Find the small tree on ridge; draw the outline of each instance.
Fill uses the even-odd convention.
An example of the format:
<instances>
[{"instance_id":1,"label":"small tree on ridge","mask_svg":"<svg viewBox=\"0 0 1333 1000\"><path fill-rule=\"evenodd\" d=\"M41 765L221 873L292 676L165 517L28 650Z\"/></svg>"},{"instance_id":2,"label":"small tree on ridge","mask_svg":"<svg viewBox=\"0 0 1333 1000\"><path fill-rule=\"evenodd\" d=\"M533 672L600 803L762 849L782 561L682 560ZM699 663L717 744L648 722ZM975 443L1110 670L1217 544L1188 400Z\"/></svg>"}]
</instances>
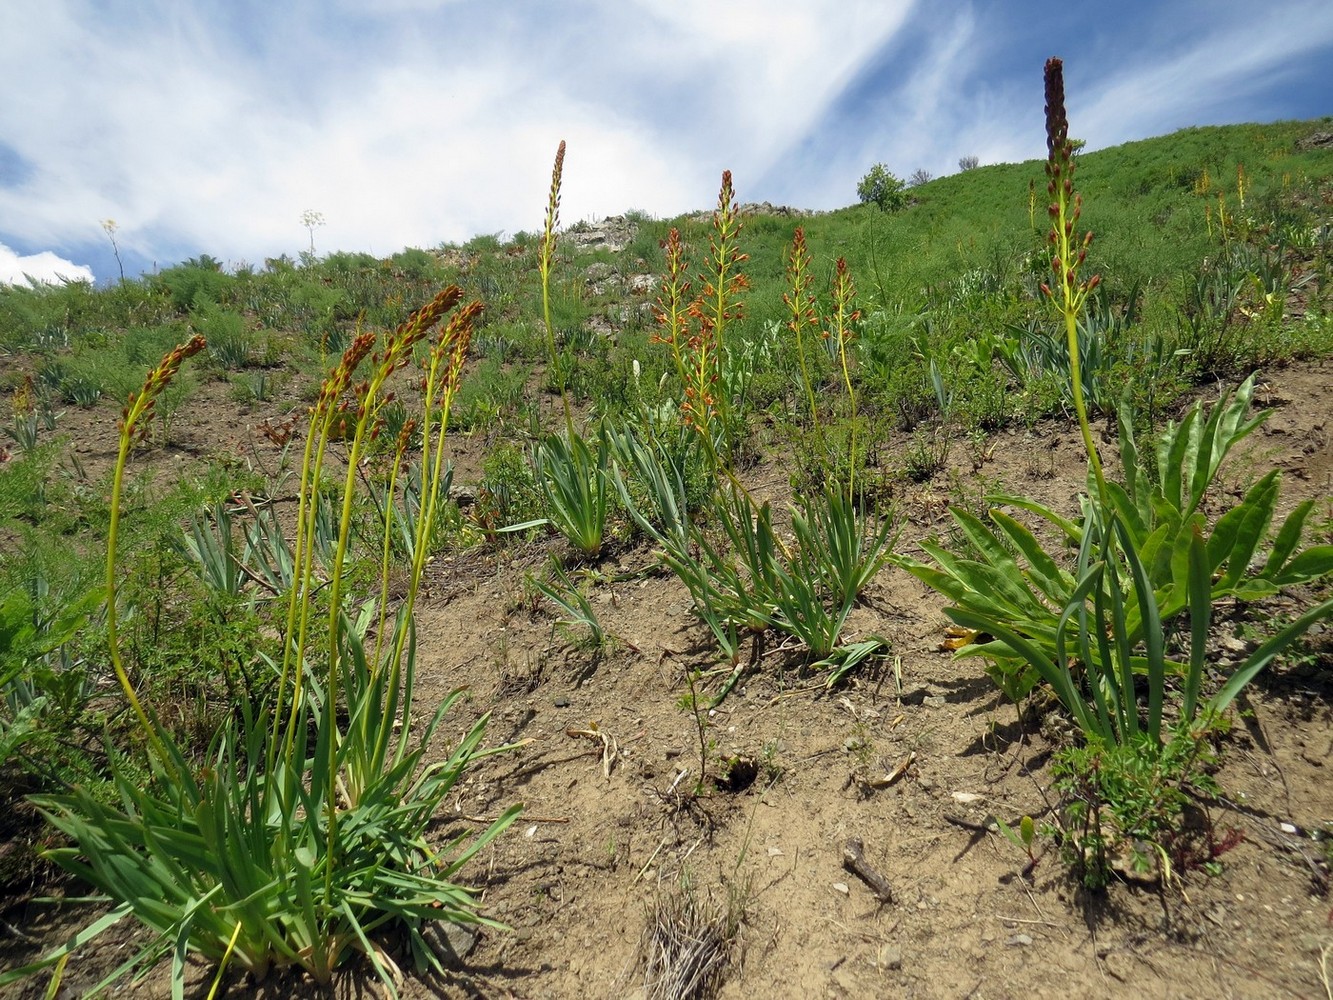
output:
<instances>
[{"instance_id":1,"label":"small tree on ridge","mask_svg":"<svg viewBox=\"0 0 1333 1000\"><path fill-rule=\"evenodd\" d=\"M904 181L893 174L882 163L874 165L858 184L857 193L861 203L874 203L885 211L897 211L907 204L906 186Z\"/></svg>"}]
</instances>

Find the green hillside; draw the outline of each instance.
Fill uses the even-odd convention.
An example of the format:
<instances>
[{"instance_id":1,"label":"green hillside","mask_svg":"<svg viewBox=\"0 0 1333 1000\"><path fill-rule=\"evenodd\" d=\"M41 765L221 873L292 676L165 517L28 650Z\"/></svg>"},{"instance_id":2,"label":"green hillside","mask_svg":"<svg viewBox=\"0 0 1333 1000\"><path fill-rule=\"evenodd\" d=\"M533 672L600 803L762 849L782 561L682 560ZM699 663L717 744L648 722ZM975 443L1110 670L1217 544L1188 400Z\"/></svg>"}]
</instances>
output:
<instances>
[{"instance_id":1,"label":"green hillside","mask_svg":"<svg viewBox=\"0 0 1333 1000\"><path fill-rule=\"evenodd\" d=\"M1117 849L1169 888L1187 866L1221 870L1220 854L1186 843L1186 807L1210 790L1234 699L1277 655L1295 650L1327 672L1327 650L1300 645L1310 627L1332 614L1333 518L1315 487L1281 501L1278 470L1262 452L1237 480L1218 478L1231 447L1259 427L1252 377L1333 353L1333 130L1330 120L1195 129L1092 153L980 167L912 187L897 211L869 203L825 213L740 207L725 193L717 210L657 221L641 213L393 254L334 253L229 267L208 255L106 286L0 286L0 868L14 898L67 872L126 904L164 943L143 957L191 953L259 975L290 964L325 982L338 965L365 958L387 986L390 935L399 961L429 964L434 921L486 924L485 900L451 880L516 819L523 781L481 762L489 717L527 697L542 711L571 705L543 689L560 643L573 691L603 669L667 747L656 759L691 760L660 799L672 818L711 817L711 797L778 781L789 726L743 753L719 749L716 707L754 683L769 705L820 717L802 735L844 727L825 689L876 677L875 698L895 687L900 718L921 706L1057 717L1038 828L1021 813L1008 839L1037 866L1034 836L1086 890L1105 890ZM947 618L959 652L951 696L926 694L904 709L901 654L867 588L889 576L913 586L920 640ZM892 778L868 748L841 733L807 760L867 748L861 766L803 830L841 829L846 789L887 790L936 738L932 729ZM1002 482L986 469L1000 441L1033 455L1042 434L1050 468ZM655 662L601 620L646 593L668 594L623 629L663 642ZM562 721L551 730L595 745L608 780L618 751L608 731ZM456 632L417 630L418 600L439 616L466 602ZM1069 170L1080 201L1048 195L1045 168ZM435 831L445 812L472 825L443 846ZM475 776L488 797L469 814L458 803ZM1317 449L1327 406L1287 438L1310 435ZM28 937L4 963L10 969L40 957ZM891 713L852 708L858 734ZM1069 217L1064 259L1051 217Z\"/></svg>"}]
</instances>

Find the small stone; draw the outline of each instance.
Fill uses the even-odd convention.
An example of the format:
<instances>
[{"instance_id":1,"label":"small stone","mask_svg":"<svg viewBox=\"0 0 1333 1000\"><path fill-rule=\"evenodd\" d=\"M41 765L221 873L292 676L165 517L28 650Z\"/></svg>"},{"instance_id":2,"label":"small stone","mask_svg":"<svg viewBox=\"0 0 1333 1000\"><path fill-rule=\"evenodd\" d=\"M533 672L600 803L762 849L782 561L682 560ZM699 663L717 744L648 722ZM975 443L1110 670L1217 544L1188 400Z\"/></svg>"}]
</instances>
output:
<instances>
[{"instance_id":1,"label":"small stone","mask_svg":"<svg viewBox=\"0 0 1333 1000\"><path fill-rule=\"evenodd\" d=\"M446 966L459 967L464 966L464 961L476 945L477 935L463 925L447 922L429 923L422 931L423 936Z\"/></svg>"},{"instance_id":2,"label":"small stone","mask_svg":"<svg viewBox=\"0 0 1333 1000\"><path fill-rule=\"evenodd\" d=\"M836 882L831 886L835 891L843 895L849 895L849 888L847 884L842 882Z\"/></svg>"},{"instance_id":3,"label":"small stone","mask_svg":"<svg viewBox=\"0 0 1333 1000\"><path fill-rule=\"evenodd\" d=\"M558 708L566 708L570 706L571 702L569 697L564 695L558 695L554 697L553 702L554 706Z\"/></svg>"},{"instance_id":4,"label":"small stone","mask_svg":"<svg viewBox=\"0 0 1333 1000\"><path fill-rule=\"evenodd\" d=\"M898 970L902 969L902 953L900 948L895 945L886 944L879 948L877 965L880 969Z\"/></svg>"},{"instance_id":5,"label":"small stone","mask_svg":"<svg viewBox=\"0 0 1333 1000\"><path fill-rule=\"evenodd\" d=\"M1008 946L1013 946L1024 947L1032 945L1033 939L1030 935L1023 933L1019 933L1009 938L1007 942Z\"/></svg>"},{"instance_id":6,"label":"small stone","mask_svg":"<svg viewBox=\"0 0 1333 1000\"><path fill-rule=\"evenodd\" d=\"M928 695L923 698L923 705L930 707L944 707L946 703L946 699L942 696L932 695Z\"/></svg>"}]
</instances>

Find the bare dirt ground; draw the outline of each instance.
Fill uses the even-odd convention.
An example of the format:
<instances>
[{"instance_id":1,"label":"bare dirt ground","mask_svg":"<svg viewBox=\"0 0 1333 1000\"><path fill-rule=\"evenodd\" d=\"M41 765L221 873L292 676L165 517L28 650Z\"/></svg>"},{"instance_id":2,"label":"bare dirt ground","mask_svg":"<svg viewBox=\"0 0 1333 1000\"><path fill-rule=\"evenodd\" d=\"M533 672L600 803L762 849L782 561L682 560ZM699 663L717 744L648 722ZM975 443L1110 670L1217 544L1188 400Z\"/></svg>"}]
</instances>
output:
<instances>
[{"instance_id":1,"label":"bare dirt ground","mask_svg":"<svg viewBox=\"0 0 1333 1000\"><path fill-rule=\"evenodd\" d=\"M1130 878L1097 895L1081 890L1051 849L1024 879L1025 854L986 824L1044 814L1053 800L1048 758L1064 735L1055 712L1035 713L1024 728L974 660L955 661L939 648L944 622L941 599L899 569L883 569L853 617L853 632L888 637L891 655L832 692L783 650L772 650L707 720L710 779L732 759L748 762L728 789L710 780L696 798L701 745L694 715L680 707L687 672L710 661L709 641L676 578L654 571L651 550L627 547L602 562L593 601L613 644L602 655L562 636L523 585L560 541L442 557L434 564L419 614L421 706L464 684L471 694L441 732L449 740L489 710L491 742L530 741L477 769L438 826L441 840L522 801L526 813L468 872L490 915L513 928L459 938L464 956L446 978L405 981L406 997L634 998L644 995L637 957L653 906L687 884L698 898L744 912L720 997L894 997L989 999L1067 997L1259 998L1327 996L1319 955L1333 944L1333 905L1325 856L1307 834L1333 821L1333 629L1316 627L1308 655L1289 659L1259 678L1221 747L1218 802L1198 802L1196 822L1210 824L1219 850L1217 875L1197 864L1176 870L1170 883ZM1076 435L1066 425L1000 432L979 470L962 444L953 449L954 468L922 486L899 484L895 504L904 526L900 550L948 527L947 508L999 485L1074 512L1085 469ZM1230 462L1227 481L1237 486L1274 465L1284 470L1283 503L1333 494L1333 364L1319 362L1266 372L1257 399L1277 412ZM230 449L266 414L238 412L219 387L211 408L192 405L172 433L181 448L152 460L167 464ZM107 459L116 412L106 404L63 425L91 465ZM99 943L69 965L64 996L77 996L126 955L123 938ZM42 904L15 902L2 916L27 935L54 941L78 923ZM293 979L253 984L233 978L227 996L317 996ZM1219 670L1255 640L1223 614L1216 638ZM879 891L843 864L852 838L892 892ZM749 473L757 491L784 492L788 470L769 463ZM119 995L166 996L166 976L160 971ZM375 985L350 974L338 983L338 996L377 996ZM1287 613L1309 594L1270 601L1252 620ZM202 998L210 978L201 968L192 989ZM464 468L480 449L462 440ZM17 995L41 996L39 981Z\"/></svg>"}]
</instances>

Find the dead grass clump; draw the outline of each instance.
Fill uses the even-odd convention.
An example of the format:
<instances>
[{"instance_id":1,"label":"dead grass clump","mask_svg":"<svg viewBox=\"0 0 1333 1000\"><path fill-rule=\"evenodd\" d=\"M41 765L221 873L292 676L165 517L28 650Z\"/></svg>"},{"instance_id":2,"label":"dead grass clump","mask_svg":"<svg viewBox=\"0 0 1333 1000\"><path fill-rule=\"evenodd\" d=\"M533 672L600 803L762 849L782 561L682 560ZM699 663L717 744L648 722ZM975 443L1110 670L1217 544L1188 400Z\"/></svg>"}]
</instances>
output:
<instances>
[{"instance_id":1,"label":"dead grass clump","mask_svg":"<svg viewBox=\"0 0 1333 1000\"><path fill-rule=\"evenodd\" d=\"M703 898L686 887L659 896L648 918L640 946L640 959L644 969L644 1000L705 1000L716 995L736 950L742 915L740 906L719 903L711 894Z\"/></svg>"}]
</instances>

